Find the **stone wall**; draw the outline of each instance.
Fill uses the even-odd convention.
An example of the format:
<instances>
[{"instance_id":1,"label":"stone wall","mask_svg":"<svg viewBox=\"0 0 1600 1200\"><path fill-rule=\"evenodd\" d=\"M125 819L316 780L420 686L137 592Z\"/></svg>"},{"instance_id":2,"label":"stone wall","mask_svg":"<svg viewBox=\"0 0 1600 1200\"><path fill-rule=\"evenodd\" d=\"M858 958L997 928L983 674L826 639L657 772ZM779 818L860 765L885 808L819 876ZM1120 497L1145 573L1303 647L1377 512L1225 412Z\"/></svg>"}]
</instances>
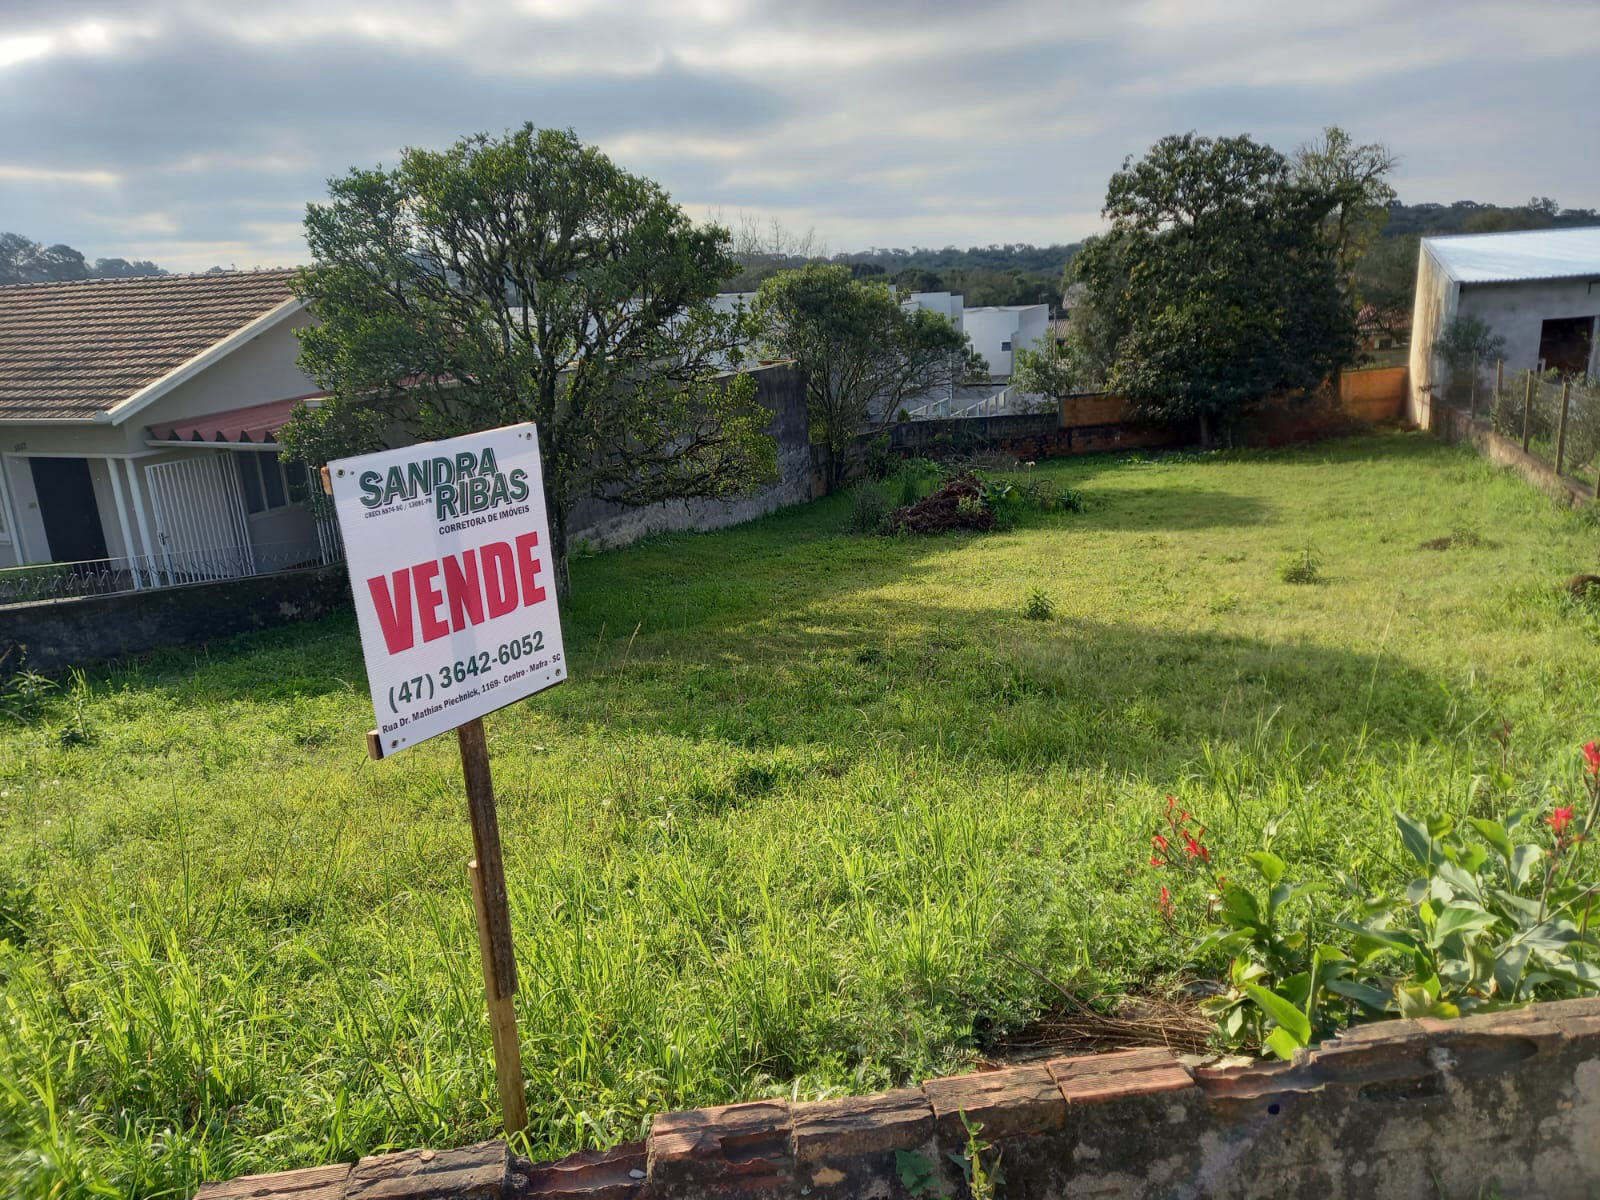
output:
<instances>
[{"instance_id":1,"label":"stone wall","mask_svg":"<svg viewBox=\"0 0 1600 1200\"><path fill-rule=\"evenodd\" d=\"M0 677L23 666L45 674L174 645L200 642L351 609L351 596L343 566L302 569L246 578L100 596L0 607Z\"/></svg>"},{"instance_id":2,"label":"stone wall","mask_svg":"<svg viewBox=\"0 0 1600 1200\"><path fill-rule=\"evenodd\" d=\"M769 431L777 441L779 480L774 485L750 497L728 501L700 500L670 502L634 509L598 500L579 501L569 519L569 542L585 539L601 547L615 547L654 533L684 529L707 530L744 522L784 506L813 499L812 461L803 374L792 362L759 367L751 372L757 383L756 401L774 413Z\"/></svg>"},{"instance_id":3,"label":"stone wall","mask_svg":"<svg viewBox=\"0 0 1600 1200\"><path fill-rule=\"evenodd\" d=\"M1183 1059L1159 1048L1044 1060L874 1095L801 1103L770 1100L657 1116L646 1141L539 1165L511 1156L499 1141L447 1152L413 1151L276 1175L248 1177L201 1187L196 1200L428 1200L445 1197L616 1200L716 1200L720 1198L881 1200L912 1195L903 1180L931 1173L932 1195L967 1196L964 1176L949 1156L967 1150L966 1119L982 1126L985 1165L998 1173L998 1196L1046 1200L1146 1200L1207 1197L1269 1200L1478 1200L1485 1195L1563 1200L1600 1194L1600 1000L1580 1000L1452 1021L1402 1020L1363 1026L1287 1064Z\"/></svg>"}]
</instances>

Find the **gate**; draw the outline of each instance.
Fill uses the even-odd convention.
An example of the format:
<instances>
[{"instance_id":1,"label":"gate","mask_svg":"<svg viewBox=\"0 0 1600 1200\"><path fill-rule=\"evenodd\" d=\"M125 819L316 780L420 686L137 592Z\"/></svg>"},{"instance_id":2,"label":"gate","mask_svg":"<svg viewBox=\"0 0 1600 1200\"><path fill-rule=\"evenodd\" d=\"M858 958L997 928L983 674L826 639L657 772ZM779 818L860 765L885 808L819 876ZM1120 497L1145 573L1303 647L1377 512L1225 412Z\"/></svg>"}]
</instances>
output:
<instances>
[{"instance_id":1,"label":"gate","mask_svg":"<svg viewBox=\"0 0 1600 1200\"><path fill-rule=\"evenodd\" d=\"M232 454L221 452L150 465L144 468L150 483L157 526L157 570L163 570L172 584L251 575L255 573L236 465Z\"/></svg>"}]
</instances>

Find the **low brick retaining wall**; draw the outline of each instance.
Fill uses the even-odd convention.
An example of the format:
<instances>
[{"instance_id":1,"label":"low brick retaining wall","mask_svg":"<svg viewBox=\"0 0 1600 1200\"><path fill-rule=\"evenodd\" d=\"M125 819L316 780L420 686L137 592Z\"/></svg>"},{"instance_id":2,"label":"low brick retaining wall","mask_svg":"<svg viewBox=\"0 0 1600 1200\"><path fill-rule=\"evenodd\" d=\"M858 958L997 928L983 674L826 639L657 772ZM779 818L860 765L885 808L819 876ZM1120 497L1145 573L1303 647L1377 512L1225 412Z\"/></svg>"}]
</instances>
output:
<instances>
[{"instance_id":1,"label":"low brick retaining wall","mask_svg":"<svg viewBox=\"0 0 1600 1200\"><path fill-rule=\"evenodd\" d=\"M1155 1049L1056 1059L928 1082L916 1089L807 1103L771 1100L658 1116L646 1141L539 1165L518 1158L497 1141L451 1151L415 1151L364 1158L360 1162L205 1185L196 1200L431 1200L445 1197L615 1200L836 1197L860 1200L909 1196L901 1172L934 1171L937 1194L965 1196L964 1176L949 1157L967 1146L962 1114L981 1126L1002 1197L1057 1198L1257 1197L1271 1200L1440 1197L1575 1198L1600 1194L1600 1000L1581 1000L1453 1021L1396 1021L1360 1027L1289 1064L1208 1064Z\"/></svg>"}]
</instances>

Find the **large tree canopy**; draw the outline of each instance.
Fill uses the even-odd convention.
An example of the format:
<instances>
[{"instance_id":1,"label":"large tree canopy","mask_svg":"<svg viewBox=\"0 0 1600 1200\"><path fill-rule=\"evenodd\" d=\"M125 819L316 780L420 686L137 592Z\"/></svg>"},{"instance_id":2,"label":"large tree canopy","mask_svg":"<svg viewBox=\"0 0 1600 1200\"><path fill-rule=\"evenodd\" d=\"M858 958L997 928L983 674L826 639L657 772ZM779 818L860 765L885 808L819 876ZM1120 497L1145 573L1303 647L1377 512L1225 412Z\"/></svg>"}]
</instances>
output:
<instances>
[{"instance_id":1,"label":"large tree canopy","mask_svg":"<svg viewBox=\"0 0 1600 1200\"><path fill-rule=\"evenodd\" d=\"M1229 432L1238 416L1275 393L1315 390L1355 355L1354 309L1343 291L1327 220L1341 196L1297 180L1286 158L1246 137L1211 139L1188 134L1162 138L1140 162L1129 160L1110 182L1105 209L1111 230L1088 244L1076 260L1077 276L1088 286L1090 302L1109 327L1111 353L1105 382L1154 420L1197 423L1203 442L1217 430Z\"/></svg>"},{"instance_id":2,"label":"large tree canopy","mask_svg":"<svg viewBox=\"0 0 1600 1200\"><path fill-rule=\"evenodd\" d=\"M725 373L742 358L742 320L713 310L709 302L733 268L726 229L695 226L656 183L624 171L569 132L526 127L501 137L473 136L443 151L408 149L395 169L355 170L331 183L331 201L309 206L305 231L316 264L298 277L298 293L312 301L319 323L301 332L302 361L332 396L322 408L302 410L285 435L290 451L313 462L378 446L397 420L414 436L439 437L531 419L539 425L558 587L566 590L566 523L573 503L588 496L637 506L674 498L736 496L774 476L777 453L750 376Z\"/></svg>"},{"instance_id":3,"label":"large tree canopy","mask_svg":"<svg viewBox=\"0 0 1600 1200\"><path fill-rule=\"evenodd\" d=\"M862 432L891 422L906 400L958 379L966 368L967 338L942 316L926 309L903 310L895 292L883 282L855 279L849 266L814 264L778 274L761 283L753 312L763 343L773 356L794 359L805 371L809 420L813 431L830 449L830 485L843 478L856 437Z\"/></svg>"}]
</instances>

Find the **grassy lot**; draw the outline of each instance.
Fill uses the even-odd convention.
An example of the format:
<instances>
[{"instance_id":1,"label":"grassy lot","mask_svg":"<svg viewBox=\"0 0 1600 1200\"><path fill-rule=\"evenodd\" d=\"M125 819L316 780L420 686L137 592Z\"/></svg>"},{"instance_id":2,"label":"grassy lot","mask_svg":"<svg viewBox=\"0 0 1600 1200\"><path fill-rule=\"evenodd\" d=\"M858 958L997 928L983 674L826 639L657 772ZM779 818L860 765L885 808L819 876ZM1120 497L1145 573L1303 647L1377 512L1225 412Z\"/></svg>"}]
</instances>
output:
<instances>
[{"instance_id":1,"label":"grassy lot","mask_svg":"<svg viewBox=\"0 0 1600 1200\"><path fill-rule=\"evenodd\" d=\"M489 718L523 988L518 1004L537 1157L638 1136L652 1111L772 1094L818 1097L957 1070L1051 1003L1054 981L1088 999L1159 986L1183 968L1183 945L1155 920L1147 837L1170 791L1210 822L1220 860L1234 863L1278 817L1274 849L1302 871L1333 864L1379 878L1399 874L1389 809L1494 811L1508 803L1494 731L1509 720L1512 787L1535 795L1575 777L1576 744L1600 731L1600 621L1560 591L1571 572L1596 570L1596 528L1511 478L1419 436L1390 435L1290 451L1148 461L1101 458L1039 468L1090 498L1086 513L1037 516L1015 532L915 540L842 535L846 504L824 501L717 535L675 536L577 563L566 636L572 684ZM0 1191L7 1195L182 1195L198 1181L412 1145L461 1143L493 1134L495 1108L465 862L471 845L451 739L371 764L361 742L371 721L352 620L333 620L167 656L65 689L29 722L0 725L0 920L15 948L0 948ZM1284 583L1281 560L1311 545L1324 581ZM1054 602L1050 621L1023 616L1033 591Z\"/></svg>"}]
</instances>

